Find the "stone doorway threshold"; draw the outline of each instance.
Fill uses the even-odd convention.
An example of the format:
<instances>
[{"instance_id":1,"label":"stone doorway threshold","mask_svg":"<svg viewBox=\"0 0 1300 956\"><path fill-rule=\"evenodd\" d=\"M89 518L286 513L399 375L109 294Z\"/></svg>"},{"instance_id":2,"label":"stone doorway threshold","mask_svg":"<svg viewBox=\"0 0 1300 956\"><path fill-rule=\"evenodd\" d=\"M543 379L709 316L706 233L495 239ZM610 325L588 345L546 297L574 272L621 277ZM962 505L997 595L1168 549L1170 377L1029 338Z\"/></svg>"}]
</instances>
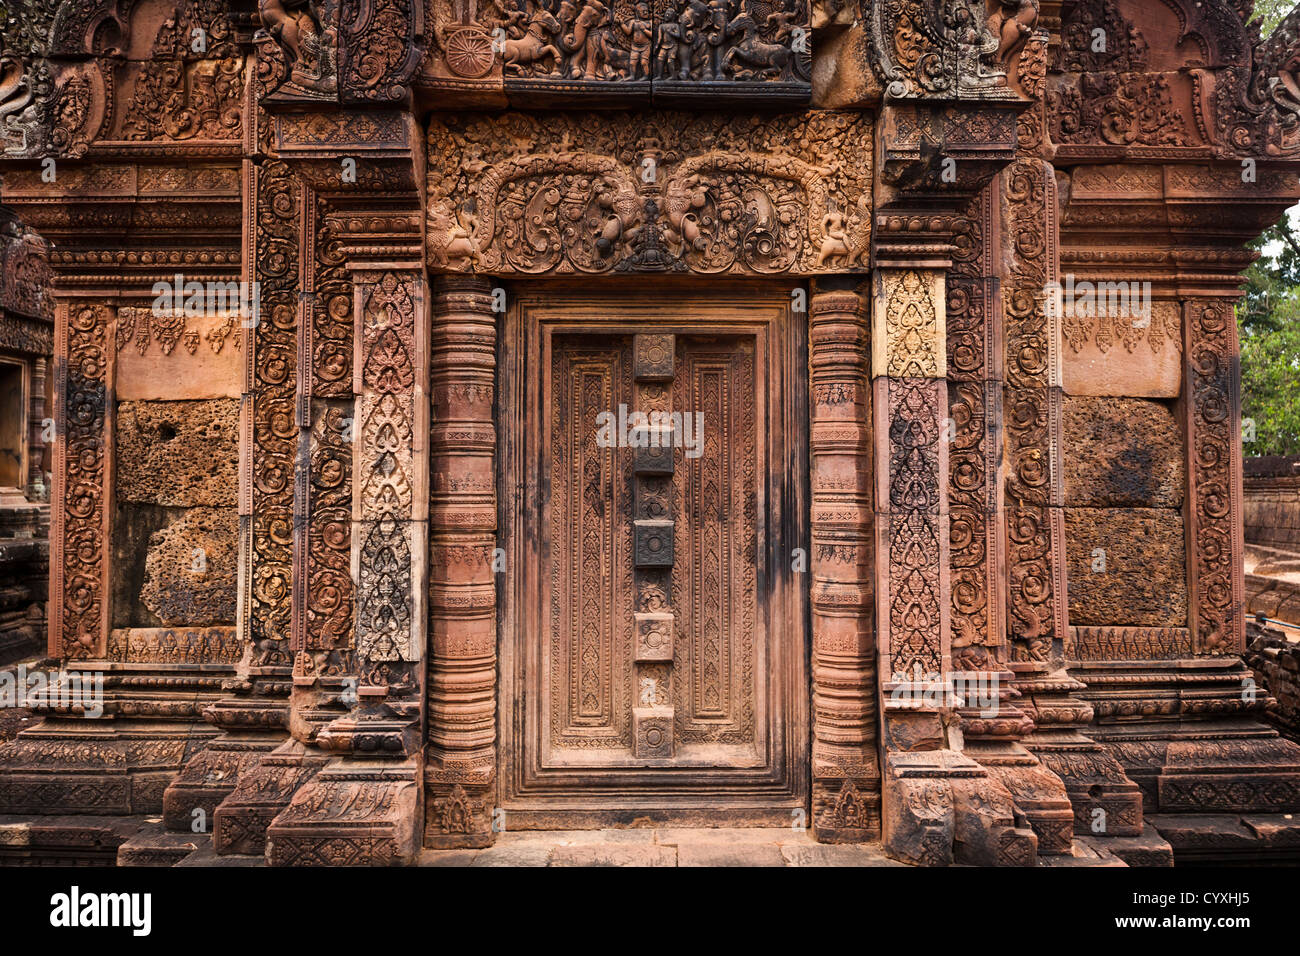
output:
<instances>
[{"instance_id":1,"label":"stone doorway threshold","mask_svg":"<svg viewBox=\"0 0 1300 956\"><path fill-rule=\"evenodd\" d=\"M655 866L718 866L773 867L796 866L901 866L906 865L886 857L879 844L829 845L816 843L809 833L786 828L661 828L545 831L516 831L499 834L492 848L477 850L422 850L419 866Z\"/></svg>"},{"instance_id":2,"label":"stone doorway threshold","mask_svg":"<svg viewBox=\"0 0 1300 956\"><path fill-rule=\"evenodd\" d=\"M772 866L874 867L906 865L887 857L879 844L833 845L817 844L808 833L786 828L656 828L550 831L513 831L500 834L494 846L479 850L421 850L417 862L421 866ZM1278 814L1151 815L1140 838L1075 836L1072 856L1039 856L1039 867L1172 866L1176 855L1182 865L1300 865L1300 815ZM167 832L156 817L40 816L0 815L0 868L17 865L236 867L265 866L263 856L217 856L210 835Z\"/></svg>"}]
</instances>

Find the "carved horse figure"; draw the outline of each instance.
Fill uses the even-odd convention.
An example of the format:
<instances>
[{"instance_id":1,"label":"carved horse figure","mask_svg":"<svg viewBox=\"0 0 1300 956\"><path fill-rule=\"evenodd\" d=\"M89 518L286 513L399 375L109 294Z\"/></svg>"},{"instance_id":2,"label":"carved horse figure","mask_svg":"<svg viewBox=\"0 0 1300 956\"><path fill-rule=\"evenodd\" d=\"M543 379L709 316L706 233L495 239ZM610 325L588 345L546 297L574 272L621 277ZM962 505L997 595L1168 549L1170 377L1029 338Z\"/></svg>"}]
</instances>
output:
<instances>
[{"instance_id":1,"label":"carved horse figure","mask_svg":"<svg viewBox=\"0 0 1300 956\"><path fill-rule=\"evenodd\" d=\"M743 78L756 72L770 70L779 74L788 66L792 55L791 49L788 45L764 42L752 17L746 12L736 17L727 27L728 37L741 32L742 38L727 53L723 61L723 72L734 70L737 78ZM737 62L748 65L749 69L736 69Z\"/></svg>"},{"instance_id":2,"label":"carved horse figure","mask_svg":"<svg viewBox=\"0 0 1300 956\"><path fill-rule=\"evenodd\" d=\"M558 67L562 57L561 51L548 40L560 31L559 21L547 10L539 7L528 24L527 31L522 38L505 40L503 44L503 62L506 67L514 67L517 73L523 73L522 66L535 64L550 57Z\"/></svg>"}]
</instances>

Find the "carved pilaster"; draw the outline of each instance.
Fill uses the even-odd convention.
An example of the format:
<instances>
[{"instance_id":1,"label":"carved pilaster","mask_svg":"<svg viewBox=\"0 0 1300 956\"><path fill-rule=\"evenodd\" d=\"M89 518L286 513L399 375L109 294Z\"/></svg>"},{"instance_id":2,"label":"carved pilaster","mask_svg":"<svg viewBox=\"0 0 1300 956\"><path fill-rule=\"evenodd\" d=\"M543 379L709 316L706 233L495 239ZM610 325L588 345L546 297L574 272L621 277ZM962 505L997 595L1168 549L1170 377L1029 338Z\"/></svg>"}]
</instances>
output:
<instances>
[{"instance_id":1,"label":"carved pilaster","mask_svg":"<svg viewBox=\"0 0 1300 956\"><path fill-rule=\"evenodd\" d=\"M944 276L935 270L878 270L875 278L872 365L876 444L876 495L880 557L889 556L878 568L878 623L884 693L914 685L920 690L944 683L951 668L947 510L946 373Z\"/></svg>"},{"instance_id":2,"label":"carved pilaster","mask_svg":"<svg viewBox=\"0 0 1300 956\"><path fill-rule=\"evenodd\" d=\"M816 286L810 305L811 416L813 691L813 831L821 842L853 842L878 838L880 823L879 795L880 777L876 745L876 648L872 597L874 586L874 524L869 357L869 318L859 290Z\"/></svg>"},{"instance_id":3,"label":"carved pilaster","mask_svg":"<svg viewBox=\"0 0 1300 956\"><path fill-rule=\"evenodd\" d=\"M1196 652L1205 655L1239 655L1245 651L1242 486L1241 408L1236 315L1229 301L1194 297L1183 302L1184 354L1187 358L1183 405L1186 417L1187 513L1189 622Z\"/></svg>"},{"instance_id":4,"label":"carved pilaster","mask_svg":"<svg viewBox=\"0 0 1300 956\"><path fill-rule=\"evenodd\" d=\"M495 799L496 601L493 566L497 521L495 468L496 434L494 424L496 323L490 282L478 277L439 276L435 283L432 314L430 381L433 415L430 436L430 588L428 722L425 780L427 793L424 845L438 848L485 846L493 841L492 813Z\"/></svg>"},{"instance_id":5,"label":"carved pilaster","mask_svg":"<svg viewBox=\"0 0 1300 956\"><path fill-rule=\"evenodd\" d=\"M49 656L71 660L101 657L107 644L108 625L107 572L105 565L108 535L111 458L109 415L112 309L85 300L65 300L56 305L56 422L62 423L54 454L54 485L59 505L54 511L51 547L51 588Z\"/></svg>"},{"instance_id":6,"label":"carved pilaster","mask_svg":"<svg viewBox=\"0 0 1300 956\"><path fill-rule=\"evenodd\" d=\"M1005 226L1013 237L1004 289L1006 385L1003 402L1006 437L1004 448L1009 599L1008 632L1011 667L1023 711L1034 724L1023 745L1065 784L1075 833L1138 836L1142 830L1141 794L1106 750L1081 732L1092 714L1086 703L1072 696L1085 687L1064 672L1067 613L1065 522L1062 450L1063 405L1060 310L1047 300L1059 281L1058 195L1053 168L1042 160L1022 155L1003 176L1002 205ZM1056 817L1044 815L1034 822L1057 852L1069 852L1070 834Z\"/></svg>"}]
</instances>

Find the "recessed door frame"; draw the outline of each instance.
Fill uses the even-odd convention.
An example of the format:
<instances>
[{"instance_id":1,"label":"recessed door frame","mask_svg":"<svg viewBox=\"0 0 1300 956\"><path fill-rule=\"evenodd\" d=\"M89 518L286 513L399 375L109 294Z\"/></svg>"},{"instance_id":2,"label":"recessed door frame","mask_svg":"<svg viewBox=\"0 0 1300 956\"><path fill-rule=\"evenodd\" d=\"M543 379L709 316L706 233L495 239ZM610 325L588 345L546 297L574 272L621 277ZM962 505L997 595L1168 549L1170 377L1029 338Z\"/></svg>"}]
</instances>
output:
<instances>
[{"instance_id":1,"label":"recessed door frame","mask_svg":"<svg viewBox=\"0 0 1300 956\"><path fill-rule=\"evenodd\" d=\"M793 311L790 280L701 283L638 278L621 280L545 281L512 285L498 355L499 540L508 573L498 574L498 801L513 829L661 824L730 826L787 825L808 807L810 779L810 718L808 575L795 570L795 548L808 555L808 455L807 316ZM781 436L761 435L767 446L766 475L755 476L772 497L761 509L766 522L758 569L758 588L773 658L767 662L764 718L772 751L762 768L693 771L685 782L683 768L638 766L609 771L539 766L539 742L526 737L538 731L538 701L525 695L520 669L533 666L528 630L540 583L539 495L547 493L538 471L542 459L527 417L549 411L538 371L546 338L567 333L626 334L649 331L693 335L754 334L756 343L755 376L763 376L768 415L780 415Z\"/></svg>"}]
</instances>

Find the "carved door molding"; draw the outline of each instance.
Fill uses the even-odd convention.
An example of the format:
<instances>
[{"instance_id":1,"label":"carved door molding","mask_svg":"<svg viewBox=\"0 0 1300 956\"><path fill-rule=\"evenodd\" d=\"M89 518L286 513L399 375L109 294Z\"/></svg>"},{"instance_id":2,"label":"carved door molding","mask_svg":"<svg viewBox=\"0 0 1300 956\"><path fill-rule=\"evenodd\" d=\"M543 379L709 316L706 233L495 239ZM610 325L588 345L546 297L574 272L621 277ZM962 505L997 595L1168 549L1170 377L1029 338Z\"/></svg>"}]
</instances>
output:
<instances>
[{"instance_id":1,"label":"carved door molding","mask_svg":"<svg viewBox=\"0 0 1300 956\"><path fill-rule=\"evenodd\" d=\"M674 283L532 283L512 289L500 354L500 526L506 573L500 575L499 801L512 828L584 827L636 823L789 825L793 809L807 807L809 783L808 580L794 569L796 547L807 556L807 316L792 312L789 284L727 283L707 293ZM635 410L704 411L705 429L698 459L673 448L668 462L646 460L656 449L599 446L590 433L599 410L617 415L620 402Z\"/></svg>"}]
</instances>

